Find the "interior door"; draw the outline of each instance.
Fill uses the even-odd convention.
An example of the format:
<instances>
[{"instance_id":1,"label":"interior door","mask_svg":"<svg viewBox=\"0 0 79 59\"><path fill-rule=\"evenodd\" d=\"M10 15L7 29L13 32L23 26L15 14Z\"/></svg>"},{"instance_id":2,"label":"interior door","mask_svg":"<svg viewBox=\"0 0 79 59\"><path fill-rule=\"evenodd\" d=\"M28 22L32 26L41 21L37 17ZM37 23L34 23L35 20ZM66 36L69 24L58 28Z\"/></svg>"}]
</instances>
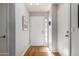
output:
<instances>
[{"instance_id":1,"label":"interior door","mask_svg":"<svg viewBox=\"0 0 79 59\"><path fill-rule=\"evenodd\" d=\"M31 16L30 19L30 35L31 45L34 46L47 46L47 40L45 38L45 17L43 16Z\"/></svg>"},{"instance_id":2,"label":"interior door","mask_svg":"<svg viewBox=\"0 0 79 59\"><path fill-rule=\"evenodd\" d=\"M58 49L61 55L66 56L70 55L70 4L59 4L58 15L58 19L57 17L58 21Z\"/></svg>"},{"instance_id":3,"label":"interior door","mask_svg":"<svg viewBox=\"0 0 79 59\"><path fill-rule=\"evenodd\" d=\"M71 55L74 56L79 56L79 32L78 23L79 19L78 21L79 14L78 16L79 11L78 10L78 6L79 4L77 3L72 3L71 6Z\"/></svg>"},{"instance_id":4,"label":"interior door","mask_svg":"<svg viewBox=\"0 0 79 59\"><path fill-rule=\"evenodd\" d=\"M8 52L8 48L7 43L8 42L6 36L6 22L7 16L6 18L7 13L6 15L7 11L7 7L6 6L8 5L4 4L0 4L0 55L7 55Z\"/></svg>"}]
</instances>

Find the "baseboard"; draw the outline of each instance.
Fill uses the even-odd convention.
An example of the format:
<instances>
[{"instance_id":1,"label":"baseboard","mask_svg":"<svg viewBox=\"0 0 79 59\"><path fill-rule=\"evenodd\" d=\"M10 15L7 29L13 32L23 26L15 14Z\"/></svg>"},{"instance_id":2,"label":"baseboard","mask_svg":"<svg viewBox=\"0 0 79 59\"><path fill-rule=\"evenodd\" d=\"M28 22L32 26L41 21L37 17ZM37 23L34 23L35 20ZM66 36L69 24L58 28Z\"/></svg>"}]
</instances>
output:
<instances>
[{"instance_id":1,"label":"baseboard","mask_svg":"<svg viewBox=\"0 0 79 59\"><path fill-rule=\"evenodd\" d=\"M53 50L50 52L59 52L57 51L53 51Z\"/></svg>"},{"instance_id":2,"label":"baseboard","mask_svg":"<svg viewBox=\"0 0 79 59\"><path fill-rule=\"evenodd\" d=\"M8 53L0 53L0 56L9 56Z\"/></svg>"},{"instance_id":3,"label":"baseboard","mask_svg":"<svg viewBox=\"0 0 79 59\"><path fill-rule=\"evenodd\" d=\"M21 55L22 56L24 56L25 53L31 45L29 43L28 45Z\"/></svg>"},{"instance_id":4,"label":"baseboard","mask_svg":"<svg viewBox=\"0 0 79 59\"><path fill-rule=\"evenodd\" d=\"M49 51L54 52L58 52L58 50L53 49L55 50L50 49L52 50Z\"/></svg>"},{"instance_id":5,"label":"baseboard","mask_svg":"<svg viewBox=\"0 0 79 59\"><path fill-rule=\"evenodd\" d=\"M31 44L31 46L48 46L46 45L35 45Z\"/></svg>"}]
</instances>

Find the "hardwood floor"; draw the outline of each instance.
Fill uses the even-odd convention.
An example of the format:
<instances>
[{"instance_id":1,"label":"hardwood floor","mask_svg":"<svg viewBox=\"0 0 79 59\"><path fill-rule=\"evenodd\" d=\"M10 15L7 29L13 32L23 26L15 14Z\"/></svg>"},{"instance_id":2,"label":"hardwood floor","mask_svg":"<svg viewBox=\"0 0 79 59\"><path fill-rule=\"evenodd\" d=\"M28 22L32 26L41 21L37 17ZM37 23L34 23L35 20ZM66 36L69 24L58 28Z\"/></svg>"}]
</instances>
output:
<instances>
[{"instance_id":1,"label":"hardwood floor","mask_svg":"<svg viewBox=\"0 0 79 59\"><path fill-rule=\"evenodd\" d=\"M26 52L24 56L61 56L59 54L55 53L54 54L49 50L49 48L45 46L33 46L31 47ZM55 54L55 55L54 55Z\"/></svg>"},{"instance_id":2,"label":"hardwood floor","mask_svg":"<svg viewBox=\"0 0 79 59\"><path fill-rule=\"evenodd\" d=\"M62 56L58 53L60 52L53 52L54 56Z\"/></svg>"}]
</instances>

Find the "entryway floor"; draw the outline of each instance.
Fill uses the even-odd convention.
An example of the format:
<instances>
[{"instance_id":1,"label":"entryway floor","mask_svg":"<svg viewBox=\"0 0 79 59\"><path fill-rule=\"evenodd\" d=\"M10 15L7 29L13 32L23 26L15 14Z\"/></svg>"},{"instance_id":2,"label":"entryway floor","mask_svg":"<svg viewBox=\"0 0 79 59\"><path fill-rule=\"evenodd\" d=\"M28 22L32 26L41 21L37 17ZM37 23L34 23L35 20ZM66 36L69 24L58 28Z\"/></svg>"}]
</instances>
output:
<instances>
[{"instance_id":1,"label":"entryway floor","mask_svg":"<svg viewBox=\"0 0 79 59\"><path fill-rule=\"evenodd\" d=\"M27 51L24 56L56 56L58 54L54 55L56 53L53 54L49 49L47 46L31 46ZM58 55L58 56L59 56L60 55Z\"/></svg>"}]
</instances>

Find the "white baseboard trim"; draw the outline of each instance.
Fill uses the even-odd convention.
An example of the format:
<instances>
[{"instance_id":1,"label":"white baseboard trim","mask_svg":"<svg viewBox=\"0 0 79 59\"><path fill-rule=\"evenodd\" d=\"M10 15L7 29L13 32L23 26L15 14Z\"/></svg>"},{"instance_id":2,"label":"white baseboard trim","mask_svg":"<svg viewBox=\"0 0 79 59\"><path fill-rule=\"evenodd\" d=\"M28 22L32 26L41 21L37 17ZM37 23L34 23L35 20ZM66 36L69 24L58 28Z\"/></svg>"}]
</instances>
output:
<instances>
[{"instance_id":1,"label":"white baseboard trim","mask_svg":"<svg viewBox=\"0 0 79 59\"><path fill-rule=\"evenodd\" d=\"M59 52L57 51L50 51L53 52Z\"/></svg>"},{"instance_id":2,"label":"white baseboard trim","mask_svg":"<svg viewBox=\"0 0 79 59\"><path fill-rule=\"evenodd\" d=\"M57 52L59 50L49 50L52 52Z\"/></svg>"},{"instance_id":3,"label":"white baseboard trim","mask_svg":"<svg viewBox=\"0 0 79 59\"><path fill-rule=\"evenodd\" d=\"M31 43L31 46L48 46L46 45L32 45Z\"/></svg>"},{"instance_id":4,"label":"white baseboard trim","mask_svg":"<svg viewBox=\"0 0 79 59\"><path fill-rule=\"evenodd\" d=\"M31 45L29 43L28 45L21 55L22 56L24 56L25 53Z\"/></svg>"}]
</instances>

